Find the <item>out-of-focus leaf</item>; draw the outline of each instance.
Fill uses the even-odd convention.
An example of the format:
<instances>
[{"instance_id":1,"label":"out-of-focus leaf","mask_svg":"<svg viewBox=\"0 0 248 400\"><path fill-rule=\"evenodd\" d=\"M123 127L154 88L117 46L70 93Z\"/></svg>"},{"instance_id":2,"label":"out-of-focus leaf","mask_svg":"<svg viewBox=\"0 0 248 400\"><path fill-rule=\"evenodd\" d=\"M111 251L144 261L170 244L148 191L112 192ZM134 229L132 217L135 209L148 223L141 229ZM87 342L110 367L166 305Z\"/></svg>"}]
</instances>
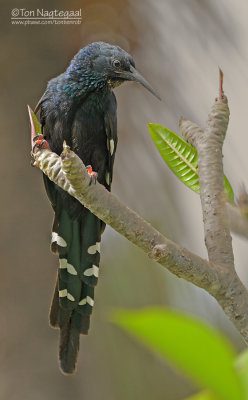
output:
<instances>
[{"instance_id":1,"label":"out-of-focus leaf","mask_svg":"<svg viewBox=\"0 0 248 400\"><path fill-rule=\"evenodd\" d=\"M226 193L228 200L229 203L234 203L234 193L231 185L226 176L224 174L223 178L224 176L224 189Z\"/></svg>"},{"instance_id":2,"label":"out-of-focus leaf","mask_svg":"<svg viewBox=\"0 0 248 400\"><path fill-rule=\"evenodd\" d=\"M205 392L200 392L192 397L185 399L183 400L221 400L221 398L209 392L203 391Z\"/></svg>"},{"instance_id":3,"label":"out-of-focus leaf","mask_svg":"<svg viewBox=\"0 0 248 400\"><path fill-rule=\"evenodd\" d=\"M115 313L113 317L113 321L125 329L150 348L158 353L167 360L171 361L200 386L211 391L222 400L244 400L241 381L234 366L235 353L232 347L227 340L214 329L196 318L190 317L180 313L160 308L151 308L147 309L134 311L127 311L121 310Z\"/></svg>"},{"instance_id":4,"label":"out-of-focus leaf","mask_svg":"<svg viewBox=\"0 0 248 400\"><path fill-rule=\"evenodd\" d=\"M248 400L248 350L246 350L240 354L237 359L235 364L239 375L243 383L245 392L245 399Z\"/></svg>"},{"instance_id":5,"label":"out-of-focus leaf","mask_svg":"<svg viewBox=\"0 0 248 400\"><path fill-rule=\"evenodd\" d=\"M150 122L148 125L151 136L162 157L169 167L183 183L196 192L200 194L200 187L198 174L197 155L196 149L178 135L165 127ZM228 201L232 203L234 200L234 195L232 187L226 177L224 175L224 188L228 197Z\"/></svg>"}]
</instances>

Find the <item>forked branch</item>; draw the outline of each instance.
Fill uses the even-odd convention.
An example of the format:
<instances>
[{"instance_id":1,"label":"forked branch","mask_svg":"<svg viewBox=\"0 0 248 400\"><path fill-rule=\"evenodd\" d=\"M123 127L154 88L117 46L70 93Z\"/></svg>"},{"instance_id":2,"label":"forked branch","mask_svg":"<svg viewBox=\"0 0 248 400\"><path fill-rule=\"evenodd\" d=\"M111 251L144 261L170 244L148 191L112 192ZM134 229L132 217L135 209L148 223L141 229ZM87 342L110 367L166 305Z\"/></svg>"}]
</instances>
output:
<instances>
[{"instance_id":1,"label":"forked branch","mask_svg":"<svg viewBox=\"0 0 248 400\"><path fill-rule=\"evenodd\" d=\"M222 81L220 81L220 97L215 101L208 118L206 129L202 130L195 124L183 119L180 122L180 128L184 136L188 140L197 148L198 154L199 177L205 234L205 240L209 256L209 261L203 259L166 238L135 212L127 207L115 196L106 190L104 186L98 183L89 185L90 179L87 171L83 163L75 153L64 143L64 149L60 157L48 148L36 147L33 156L38 167L55 183L74 197L99 218L144 251L151 258L155 260L174 274L204 289L209 293L214 296L226 314L232 321L248 344L248 292L235 272L231 239L223 189L223 179L222 148L228 123L229 113L227 98L223 95ZM34 133L34 128L31 117L31 128Z\"/></svg>"}]
</instances>

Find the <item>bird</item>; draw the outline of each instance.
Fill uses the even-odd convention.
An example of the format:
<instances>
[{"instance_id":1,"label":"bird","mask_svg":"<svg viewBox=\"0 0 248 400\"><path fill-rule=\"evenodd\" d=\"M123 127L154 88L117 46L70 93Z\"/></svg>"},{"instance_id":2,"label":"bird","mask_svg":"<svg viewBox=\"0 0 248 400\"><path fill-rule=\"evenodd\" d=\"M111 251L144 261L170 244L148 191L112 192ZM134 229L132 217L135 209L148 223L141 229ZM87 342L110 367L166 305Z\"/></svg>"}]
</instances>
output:
<instances>
[{"instance_id":1,"label":"bird","mask_svg":"<svg viewBox=\"0 0 248 400\"><path fill-rule=\"evenodd\" d=\"M60 155L63 149L64 141L81 159L86 166L91 177L91 181L96 180L110 191L113 177L113 167L117 145L117 120L116 113L117 103L113 89L126 81L134 81L142 85L155 96L160 99L151 86L136 69L133 58L120 47L103 42L94 42L80 49L71 61L66 71L48 82L46 90L35 108L35 113L40 112L40 121L42 129L43 142L47 142L52 151ZM94 303L94 289L97 283L99 275L100 250L101 236L105 228L105 224L74 198L43 175L45 188L54 212L54 219L52 229L51 251L59 256L59 265L54 293L50 309L49 320L52 327L60 329L59 350L60 370L65 374L71 374L75 372L79 350L80 334L88 334L90 319Z\"/></svg>"}]
</instances>

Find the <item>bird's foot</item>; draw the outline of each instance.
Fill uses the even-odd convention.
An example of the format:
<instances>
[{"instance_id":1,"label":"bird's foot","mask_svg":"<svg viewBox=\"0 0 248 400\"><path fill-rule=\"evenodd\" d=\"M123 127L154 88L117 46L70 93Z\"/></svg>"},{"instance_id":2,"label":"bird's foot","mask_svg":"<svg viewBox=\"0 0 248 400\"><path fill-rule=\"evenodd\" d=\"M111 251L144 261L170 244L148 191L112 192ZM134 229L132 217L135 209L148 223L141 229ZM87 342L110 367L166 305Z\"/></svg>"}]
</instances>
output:
<instances>
[{"instance_id":1,"label":"bird's foot","mask_svg":"<svg viewBox=\"0 0 248 400\"><path fill-rule=\"evenodd\" d=\"M33 144L31 154L31 166L35 167L39 166L38 165L34 158L34 154L37 150L46 149L51 150L51 149L47 141L45 140L43 135L39 134L33 137Z\"/></svg>"},{"instance_id":2,"label":"bird's foot","mask_svg":"<svg viewBox=\"0 0 248 400\"><path fill-rule=\"evenodd\" d=\"M98 175L98 173L93 171L92 168L92 167L93 166L89 165L87 166L86 167L86 168L90 177L90 184L89 182L90 186L93 181L96 184L97 179Z\"/></svg>"},{"instance_id":3,"label":"bird's foot","mask_svg":"<svg viewBox=\"0 0 248 400\"><path fill-rule=\"evenodd\" d=\"M44 136L39 134L39 135L34 136L33 141L32 153L34 153L36 149L42 150L40 149L46 149L51 150L49 145L47 141L44 138Z\"/></svg>"}]
</instances>

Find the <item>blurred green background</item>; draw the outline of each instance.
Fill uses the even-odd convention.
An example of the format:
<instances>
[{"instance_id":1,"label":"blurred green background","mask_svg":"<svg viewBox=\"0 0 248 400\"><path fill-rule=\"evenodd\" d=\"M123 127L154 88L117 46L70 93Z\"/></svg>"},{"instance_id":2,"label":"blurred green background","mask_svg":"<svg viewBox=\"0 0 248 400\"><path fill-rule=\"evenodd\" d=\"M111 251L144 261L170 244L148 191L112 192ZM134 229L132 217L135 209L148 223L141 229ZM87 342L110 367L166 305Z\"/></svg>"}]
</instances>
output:
<instances>
[{"instance_id":1,"label":"blurred green background","mask_svg":"<svg viewBox=\"0 0 248 400\"><path fill-rule=\"evenodd\" d=\"M202 316L228 335L238 350L244 349L242 340L213 299L200 289L173 276L160 266L150 260L140 251L108 227L103 236L101 270L89 337L82 337L77 374L71 377L64 377L58 369L57 356L58 332L48 327L48 312L56 274L57 260L49 251L52 212L44 191L40 170L30 167L30 149L29 126L26 104L34 107L45 89L48 80L64 71L73 55L82 47L92 41L101 40L120 45L134 56L137 68L160 94L162 103L133 82L117 88L119 140L114 171L113 192L168 237L206 258L199 196L188 189L176 179L166 166L157 151L148 132L147 122L162 124L175 131L181 114L203 126L218 89L218 65L224 70L224 88L229 100L231 119L224 149L224 170L237 194L241 182L246 182L247 160L247 135L246 131L248 64L248 4L246 0L130 0L40 1L1 1L1 102L0 113L1 135L1 237L0 322L0 398L12 400L74 399L95 400L135 400L180 400L196 390L187 380L108 321L108 314L114 307L137 308L149 305L166 305ZM16 8L37 9L82 10L82 23L78 25L11 25L11 9ZM247 284L246 259L246 242L234 235L233 240L237 271L243 281Z\"/></svg>"}]
</instances>

